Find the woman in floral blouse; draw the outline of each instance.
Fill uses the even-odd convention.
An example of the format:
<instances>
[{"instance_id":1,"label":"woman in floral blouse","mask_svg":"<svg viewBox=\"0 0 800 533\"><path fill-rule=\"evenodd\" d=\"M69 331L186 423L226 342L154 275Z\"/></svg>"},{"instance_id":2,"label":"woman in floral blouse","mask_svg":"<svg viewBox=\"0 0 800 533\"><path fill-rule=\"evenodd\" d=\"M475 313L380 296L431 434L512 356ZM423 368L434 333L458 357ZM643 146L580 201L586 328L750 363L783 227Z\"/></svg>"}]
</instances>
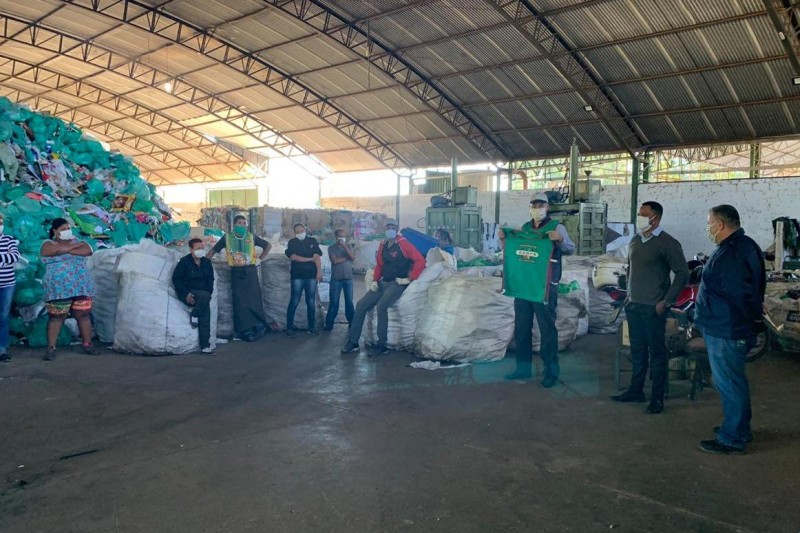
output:
<instances>
[{"instance_id":1,"label":"woman in floral blouse","mask_svg":"<svg viewBox=\"0 0 800 533\"><path fill-rule=\"evenodd\" d=\"M49 234L51 240L44 241L41 248L41 260L46 268L43 280L44 298L49 318L47 329L47 348L43 359L50 361L55 359L57 338L65 320L71 313L78 323L82 339L83 351L88 354L99 355L100 351L91 344L91 320L92 298L94 294L93 282L86 265L86 258L93 253L91 247L86 243L78 240L74 237L69 222L61 217L53 220Z\"/></svg>"}]
</instances>

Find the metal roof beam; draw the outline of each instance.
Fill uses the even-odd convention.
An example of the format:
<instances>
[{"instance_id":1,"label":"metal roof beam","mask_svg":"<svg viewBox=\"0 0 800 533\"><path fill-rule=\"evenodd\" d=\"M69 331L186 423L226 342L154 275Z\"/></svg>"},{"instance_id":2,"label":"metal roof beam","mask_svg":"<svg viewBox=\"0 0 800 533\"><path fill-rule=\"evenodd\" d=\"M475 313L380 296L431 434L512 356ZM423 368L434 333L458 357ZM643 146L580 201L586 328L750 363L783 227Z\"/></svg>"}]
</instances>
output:
<instances>
[{"instance_id":1,"label":"metal roof beam","mask_svg":"<svg viewBox=\"0 0 800 533\"><path fill-rule=\"evenodd\" d=\"M43 40L49 42L48 50L59 55L80 60L98 67L138 81L144 85L160 89L168 81L174 85L172 95L224 121L228 121L263 143L265 147L273 149L285 156L307 153L303 148L254 116L238 109L194 85L178 79L170 74L148 66L137 59L132 59L102 47L89 40L77 40L58 31L39 26L36 33L26 33L24 38L11 33L21 26L30 28L34 23L7 16L0 15L0 33L10 40L36 46L41 45ZM131 91L116 93L121 97L136 92L138 88ZM75 83L82 81L92 76L81 78L75 78ZM159 109L162 112L174 106Z\"/></svg>"},{"instance_id":2,"label":"metal roof beam","mask_svg":"<svg viewBox=\"0 0 800 533\"><path fill-rule=\"evenodd\" d=\"M351 50L395 80L437 113L468 140L478 152L491 159L505 156L504 150L474 118L460 108L458 104L424 76L418 69L402 58L388 46L375 39L366 31L317 0L267 0L284 12L297 18Z\"/></svg>"},{"instance_id":3,"label":"metal roof beam","mask_svg":"<svg viewBox=\"0 0 800 533\"><path fill-rule=\"evenodd\" d=\"M484 0L507 19L514 22L515 27L543 56L550 57L552 65L581 96L586 104L593 106L593 111L606 126L619 146L631 153L645 142L643 138L617 101L614 95L601 86L602 81L579 56L570 49L564 40L554 28L540 16L533 6L526 0ZM528 15L534 15L534 19L530 20Z\"/></svg>"},{"instance_id":4,"label":"metal roof beam","mask_svg":"<svg viewBox=\"0 0 800 533\"><path fill-rule=\"evenodd\" d=\"M215 36L210 32L180 19L158 8L137 0L61 0L74 5L101 14L147 31L206 56L220 64L230 67L286 96L335 127L348 136L387 167L409 166L398 155L389 150L386 143L324 97L313 91L295 77L276 68L262 58L221 38Z\"/></svg>"},{"instance_id":5,"label":"metal roof beam","mask_svg":"<svg viewBox=\"0 0 800 533\"><path fill-rule=\"evenodd\" d=\"M796 75L800 75L800 6L795 2L784 0L762 0L766 9L770 19L781 37L781 41L787 56L793 68Z\"/></svg>"}]
</instances>

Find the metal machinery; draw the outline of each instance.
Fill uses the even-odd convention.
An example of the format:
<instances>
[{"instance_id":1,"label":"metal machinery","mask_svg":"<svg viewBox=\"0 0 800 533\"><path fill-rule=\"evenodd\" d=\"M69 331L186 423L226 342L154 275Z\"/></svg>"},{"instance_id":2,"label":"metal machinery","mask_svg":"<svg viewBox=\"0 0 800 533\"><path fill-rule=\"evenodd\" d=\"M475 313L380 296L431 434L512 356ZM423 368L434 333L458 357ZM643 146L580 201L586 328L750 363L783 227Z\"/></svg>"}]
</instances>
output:
<instances>
[{"instance_id":1,"label":"metal machinery","mask_svg":"<svg viewBox=\"0 0 800 533\"><path fill-rule=\"evenodd\" d=\"M576 245L576 255L600 255L606 252L607 204L599 202L600 188L600 180L588 180L589 171L586 180L577 180L578 174L579 157L577 144L573 143L570 154L569 173L570 178L569 197L566 203L550 204L550 215L561 222Z\"/></svg>"},{"instance_id":2,"label":"metal machinery","mask_svg":"<svg viewBox=\"0 0 800 533\"><path fill-rule=\"evenodd\" d=\"M437 197L432 198L432 205L438 206L426 208L426 233L432 237L437 229L444 229L450 232L454 245L464 248L471 247L480 253L483 249L482 228L482 207L477 204L477 190L473 187L455 187L452 191L451 198Z\"/></svg>"}]
</instances>

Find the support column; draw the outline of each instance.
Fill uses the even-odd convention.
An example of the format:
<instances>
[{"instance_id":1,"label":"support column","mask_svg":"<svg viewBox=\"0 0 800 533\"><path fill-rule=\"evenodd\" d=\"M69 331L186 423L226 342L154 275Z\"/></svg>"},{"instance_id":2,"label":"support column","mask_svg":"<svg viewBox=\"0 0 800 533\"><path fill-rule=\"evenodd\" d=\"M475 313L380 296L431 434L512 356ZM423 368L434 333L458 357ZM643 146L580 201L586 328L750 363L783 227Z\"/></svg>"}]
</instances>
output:
<instances>
[{"instance_id":1,"label":"support column","mask_svg":"<svg viewBox=\"0 0 800 533\"><path fill-rule=\"evenodd\" d=\"M395 218L397 221L399 228L400 222L400 204L401 190L400 192L401 186L401 177L400 173L396 173L397 179L397 187L395 205L395 212L396 210Z\"/></svg>"},{"instance_id":2,"label":"support column","mask_svg":"<svg viewBox=\"0 0 800 533\"><path fill-rule=\"evenodd\" d=\"M454 156L451 160L451 190L454 191L458 186L458 159Z\"/></svg>"},{"instance_id":3,"label":"support column","mask_svg":"<svg viewBox=\"0 0 800 533\"><path fill-rule=\"evenodd\" d=\"M495 193L495 223L498 224L500 223L500 205L501 197L500 193L501 185L501 169L498 165L496 172Z\"/></svg>"},{"instance_id":4,"label":"support column","mask_svg":"<svg viewBox=\"0 0 800 533\"><path fill-rule=\"evenodd\" d=\"M638 213L638 192L640 168L640 162L638 156L634 156L633 160L631 182L631 223L635 224Z\"/></svg>"},{"instance_id":5,"label":"support column","mask_svg":"<svg viewBox=\"0 0 800 533\"><path fill-rule=\"evenodd\" d=\"M760 172L759 168L761 163L761 148L760 143L753 143L750 147L750 159L749 174L749 178L754 179L758 179L760 176Z\"/></svg>"}]
</instances>

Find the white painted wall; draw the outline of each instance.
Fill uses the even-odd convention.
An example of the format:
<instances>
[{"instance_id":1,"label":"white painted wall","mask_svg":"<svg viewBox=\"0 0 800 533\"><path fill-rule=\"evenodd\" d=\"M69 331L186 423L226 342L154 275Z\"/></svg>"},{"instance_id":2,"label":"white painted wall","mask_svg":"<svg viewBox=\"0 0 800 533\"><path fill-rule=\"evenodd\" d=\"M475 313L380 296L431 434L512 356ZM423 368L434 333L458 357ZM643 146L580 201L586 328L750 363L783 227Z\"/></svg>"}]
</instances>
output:
<instances>
[{"instance_id":1,"label":"white painted wall","mask_svg":"<svg viewBox=\"0 0 800 533\"><path fill-rule=\"evenodd\" d=\"M665 209L663 228L680 241L688 259L698 252L710 253L715 246L706 238L706 216L710 207L726 203L738 208L746 232L765 249L773 240L771 220L783 216L800 218L800 178L773 178L771 179L711 181L642 184L639 188L638 203L651 200L661 203ZM322 198L321 205L326 208L374 211L395 216L395 196L367 198ZM517 225L528 219L528 203L533 191L508 191L501 193L500 222L506 224ZM608 222L630 222L630 186L604 186L601 199L609 205ZM432 195L410 195L401 197L401 225L415 227L418 219L423 219ZM484 221L494 221L495 193L479 192L477 201L483 208Z\"/></svg>"}]
</instances>

